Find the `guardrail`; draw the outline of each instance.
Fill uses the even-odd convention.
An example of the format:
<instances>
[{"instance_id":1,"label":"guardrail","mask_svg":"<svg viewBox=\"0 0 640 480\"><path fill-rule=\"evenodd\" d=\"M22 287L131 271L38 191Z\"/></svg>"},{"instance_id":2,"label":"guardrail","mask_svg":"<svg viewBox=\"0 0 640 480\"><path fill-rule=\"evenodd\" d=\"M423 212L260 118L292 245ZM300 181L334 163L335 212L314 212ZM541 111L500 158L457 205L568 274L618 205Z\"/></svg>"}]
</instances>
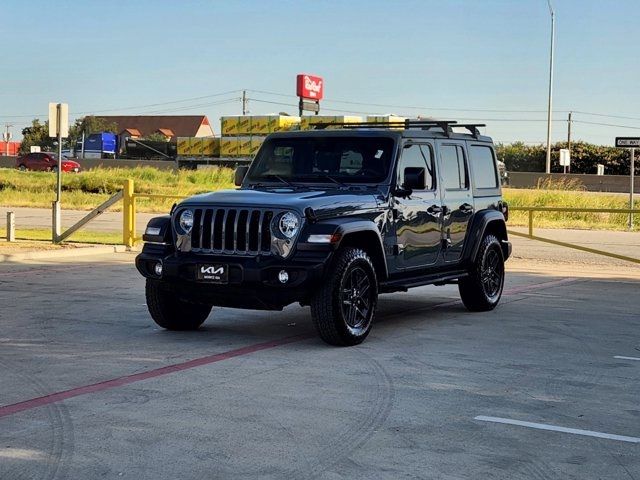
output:
<instances>
[{"instance_id":1,"label":"guardrail","mask_svg":"<svg viewBox=\"0 0 640 480\"><path fill-rule=\"evenodd\" d=\"M132 247L143 238L136 235L136 201L138 198L161 199L182 199L186 197L178 195L147 194L143 193L136 193L133 179L128 179L124 181L123 190L123 244L128 247Z\"/></svg>"},{"instance_id":2,"label":"guardrail","mask_svg":"<svg viewBox=\"0 0 640 480\"><path fill-rule=\"evenodd\" d=\"M592 253L640 264L640 259L568 243L534 235L534 212L594 213L635 214L640 214L640 209L614 209L551 207L510 207L510 211L528 211L528 234L511 230L508 230L509 234ZM128 247L132 247L143 238L137 236L135 219L136 213L136 202L137 198L160 199L181 199L186 197L178 195L168 195L136 193L133 180L129 179L124 182L122 195L123 203L123 244Z\"/></svg>"},{"instance_id":3,"label":"guardrail","mask_svg":"<svg viewBox=\"0 0 640 480\"><path fill-rule=\"evenodd\" d=\"M511 230L507 230L509 234L544 242L556 245L596 254L640 264L640 259L591 248L534 235L534 212L582 213L600 213L627 214L631 215L640 214L640 209L621 209L599 208L581 208L559 207L509 207L510 212L519 211L524 211L528 212L528 234Z\"/></svg>"}]
</instances>

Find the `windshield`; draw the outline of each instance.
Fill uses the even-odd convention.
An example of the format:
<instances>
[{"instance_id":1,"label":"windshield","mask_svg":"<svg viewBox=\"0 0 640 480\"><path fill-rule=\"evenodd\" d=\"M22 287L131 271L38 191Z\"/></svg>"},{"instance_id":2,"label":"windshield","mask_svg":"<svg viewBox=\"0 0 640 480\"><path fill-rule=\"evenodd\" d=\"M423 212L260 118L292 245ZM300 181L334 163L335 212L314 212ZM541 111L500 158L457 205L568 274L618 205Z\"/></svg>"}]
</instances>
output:
<instances>
[{"instance_id":1,"label":"windshield","mask_svg":"<svg viewBox=\"0 0 640 480\"><path fill-rule=\"evenodd\" d=\"M250 182L272 182L277 183L308 182L348 184L353 183L380 183L386 178L391 164L395 140L387 137L307 137L303 138L276 138L265 141L254 161L247 177Z\"/></svg>"}]
</instances>

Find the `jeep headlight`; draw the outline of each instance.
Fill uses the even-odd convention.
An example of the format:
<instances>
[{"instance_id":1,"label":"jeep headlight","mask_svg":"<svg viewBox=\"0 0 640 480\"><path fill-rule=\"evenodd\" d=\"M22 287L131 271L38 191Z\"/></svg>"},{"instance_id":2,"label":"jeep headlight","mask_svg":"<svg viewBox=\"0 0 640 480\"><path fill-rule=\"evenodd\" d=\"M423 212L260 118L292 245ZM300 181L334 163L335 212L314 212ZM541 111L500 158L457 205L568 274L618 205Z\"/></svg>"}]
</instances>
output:
<instances>
[{"instance_id":1,"label":"jeep headlight","mask_svg":"<svg viewBox=\"0 0 640 480\"><path fill-rule=\"evenodd\" d=\"M300 217L296 214L292 212L287 212L280 216L278 223L278 230L285 238L290 239L294 238L298 233L300 226Z\"/></svg>"},{"instance_id":2,"label":"jeep headlight","mask_svg":"<svg viewBox=\"0 0 640 480\"><path fill-rule=\"evenodd\" d=\"M192 210L186 209L180 214L178 223L180 228L184 234L188 234L191 232L193 225L194 215Z\"/></svg>"}]
</instances>

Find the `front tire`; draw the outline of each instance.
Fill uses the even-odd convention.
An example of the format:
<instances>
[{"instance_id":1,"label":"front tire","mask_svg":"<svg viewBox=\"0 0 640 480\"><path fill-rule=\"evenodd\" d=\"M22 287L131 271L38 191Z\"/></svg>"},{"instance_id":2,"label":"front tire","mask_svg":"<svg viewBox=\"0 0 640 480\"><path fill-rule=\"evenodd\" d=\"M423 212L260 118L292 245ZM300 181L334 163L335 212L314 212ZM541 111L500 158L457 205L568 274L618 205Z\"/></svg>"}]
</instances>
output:
<instances>
[{"instance_id":1,"label":"front tire","mask_svg":"<svg viewBox=\"0 0 640 480\"><path fill-rule=\"evenodd\" d=\"M173 292L161 280L146 279L146 286L145 291L148 310L156 324L163 328L170 330L195 330L200 327L209 315L212 308L210 305L198 304L188 302L181 299Z\"/></svg>"},{"instance_id":2,"label":"front tire","mask_svg":"<svg viewBox=\"0 0 640 480\"><path fill-rule=\"evenodd\" d=\"M460 279L458 285L461 298L466 308L471 311L488 311L495 308L501 297L504 285L505 270L503 253L500 242L494 235L486 235L483 239L476 260L469 273L468 277Z\"/></svg>"},{"instance_id":3,"label":"front tire","mask_svg":"<svg viewBox=\"0 0 640 480\"><path fill-rule=\"evenodd\" d=\"M328 274L319 290L310 301L313 322L320 337L328 344L339 346L349 346L361 344L370 332L377 302L378 292L378 286L376 274L371 260L364 250L349 247L337 252Z\"/></svg>"}]
</instances>

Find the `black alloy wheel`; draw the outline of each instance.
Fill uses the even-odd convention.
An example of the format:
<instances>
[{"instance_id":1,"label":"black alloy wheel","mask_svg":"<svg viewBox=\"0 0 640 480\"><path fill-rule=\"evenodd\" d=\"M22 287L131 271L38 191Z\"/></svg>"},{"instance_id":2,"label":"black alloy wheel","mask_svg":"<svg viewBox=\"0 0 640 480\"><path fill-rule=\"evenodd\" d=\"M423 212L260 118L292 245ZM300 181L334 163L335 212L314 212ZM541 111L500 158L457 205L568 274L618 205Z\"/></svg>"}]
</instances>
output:
<instances>
[{"instance_id":1,"label":"black alloy wheel","mask_svg":"<svg viewBox=\"0 0 640 480\"><path fill-rule=\"evenodd\" d=\"M503 262L499 251L495 249L490 249L483 260L483 264L481 268L481 280L485 295L492 300L501 293L504 274L504 262Z\"/></svg>"},{"instance_id":2,"label":"black alloy wheel","mask_svg":"<svg viewBox=\"0 0 640 480\"><path fill-rule=\"evenodd\" d=\"M378 297L378 286L376 272L370 257L364 250L352 247L346 247L336 252L335 257L319 289L311 299L310 304L313 322L320 337L328 344L339 346L350 346L360 344L367 336L371 330Z\"/></svg>"},{"instance_id":3,"label":"black alloy wheel","mask_svg":"<svg viewBox=\"0 0 640 480\"><path fill-rule=\"evenodd\" d=\"M369 277L362 267L355 266L344 277L342 282L340 299L342 306L342 313L346 323L353 330L361 329L370 319L371 306L373 302L373 290L371 287L371 281Z\"/></svg>"},{"instance_id":4,"label":"black alloy wheel","mask_svg":"<svg viewBox=\"0 0 640 480\"><path fill-rule=\"evenodd\" d=\"M474 263L470 268L468 276L459 279L458 286L461 298L466 308L471 311L485 311L492 310L498 304L503 291L505 274L504 257L500 241L496 236L489 234L483 238Z\"/></svg>"}]
</instances>

